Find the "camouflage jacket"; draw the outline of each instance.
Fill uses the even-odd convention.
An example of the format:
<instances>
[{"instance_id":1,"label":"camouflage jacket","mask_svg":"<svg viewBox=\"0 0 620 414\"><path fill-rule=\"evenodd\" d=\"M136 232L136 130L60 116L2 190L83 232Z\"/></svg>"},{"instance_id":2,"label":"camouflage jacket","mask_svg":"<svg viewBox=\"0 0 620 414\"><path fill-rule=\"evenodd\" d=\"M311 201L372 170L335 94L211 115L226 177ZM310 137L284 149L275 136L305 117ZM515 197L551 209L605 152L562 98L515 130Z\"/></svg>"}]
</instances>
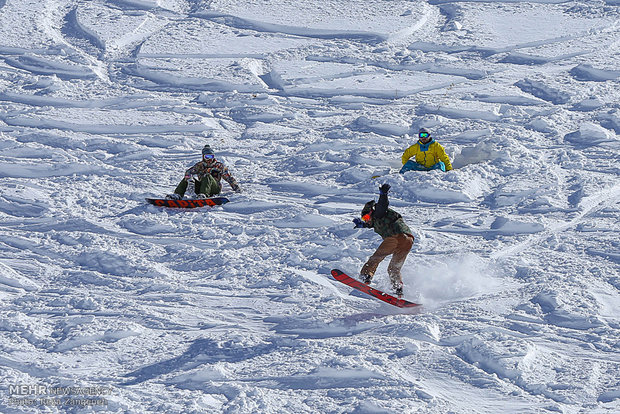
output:
<instances>
[{"instance_id":1,"label":"camouflage jacket","mask_svg":"<svg viewBox=\"0 0 620 414\"><path fill-rule=\"evenodd\" d=\"M230 173L227 167L221 162L214 159L210 160L203 160L197 163L185 172L185 179L196 175L198 180L202 180L208 174L212 175L220 185L223 178L231 187L235 191L240 191L240 187L236 180Z\"/></svg>"},{"instance_id":2,"label":"camouflage jacket","mask_svg":"<svg viewBox=\"0 0 620 414\"><path fill-rule=\"evenodd\" d=\"M371 228L384 239L399 234L404 234L413 235L410 229L404 221L401 215L388 207L388 201L387 194L382 194L377 202L374 213L372 215L372 221L367 225Z\"/></svg>"}]
</instances>

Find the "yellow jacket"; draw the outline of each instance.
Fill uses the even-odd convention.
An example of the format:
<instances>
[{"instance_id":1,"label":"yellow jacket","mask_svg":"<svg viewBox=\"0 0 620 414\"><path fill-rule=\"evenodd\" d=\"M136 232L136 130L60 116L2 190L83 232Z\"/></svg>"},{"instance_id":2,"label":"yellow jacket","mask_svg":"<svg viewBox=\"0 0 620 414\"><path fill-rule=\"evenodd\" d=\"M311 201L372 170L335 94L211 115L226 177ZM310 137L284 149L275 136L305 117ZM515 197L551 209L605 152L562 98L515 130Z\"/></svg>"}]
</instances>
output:
<instances>
[{"instance_id":1,"label":"yellow jacket","mask_svg":"<svg viewBox=\"0 0 620 414\"><path fill-rule=\"evenodd\" d=\"M432 167L440 161L444 163L447 171L451 170L452 166L450 160L442 146L433 139L429 143L425 144L418 142L406 149L402 156L402 164L404 165L407 161L413 157L415 162L422 165L427 168Z\"/></svg>"}]
</instances>

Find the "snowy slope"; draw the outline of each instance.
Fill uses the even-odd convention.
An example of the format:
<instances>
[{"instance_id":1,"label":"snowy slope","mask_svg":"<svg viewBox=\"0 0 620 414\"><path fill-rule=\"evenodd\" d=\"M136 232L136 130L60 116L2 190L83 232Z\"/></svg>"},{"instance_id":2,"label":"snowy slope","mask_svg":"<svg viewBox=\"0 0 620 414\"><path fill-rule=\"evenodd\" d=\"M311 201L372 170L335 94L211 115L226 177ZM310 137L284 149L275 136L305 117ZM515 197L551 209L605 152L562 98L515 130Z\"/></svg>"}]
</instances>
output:
<instances>
[{"instance_id":1,"label":"snowy slope","mask_svg":"<svg viewBox=\"0 0 620 414\"><path fill-rule=\"evenodd\" d=\"M620 3L616 0L395 1L135 0L0 0L0 412L231 413L615 413L620 411L620 103ZM352 228L352 220L384 181L392 185L391 204L414 230L416 242L403 270L406 298L424 305L419 311L404 311L357 294L328 276L334 266L355 275L381 240L373 231ZM230 203L210 209L168 210L145 204L144 198L169 194L208 142L242 185L241 195L223 184ZM421 125L429 128L453 160L454 171L397 174L401 155ZM385 262L372 285L389 290Z\"/></svg>"}]
</instances>

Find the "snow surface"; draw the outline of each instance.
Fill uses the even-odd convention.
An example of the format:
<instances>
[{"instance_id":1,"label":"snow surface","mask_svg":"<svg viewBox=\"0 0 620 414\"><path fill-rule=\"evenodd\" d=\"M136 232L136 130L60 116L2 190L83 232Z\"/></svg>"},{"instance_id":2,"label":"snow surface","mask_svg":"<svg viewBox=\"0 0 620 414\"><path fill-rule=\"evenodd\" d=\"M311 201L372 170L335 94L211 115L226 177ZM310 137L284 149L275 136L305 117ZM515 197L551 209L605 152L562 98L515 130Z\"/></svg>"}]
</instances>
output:
<instances>
[{"instance_id":1,"label":"snow surface","mask_svg":"<svg viewBox=\"0 0 620 414\"><path fill-rule=\"evenodd\" d=\"M342 1L191 0L0 0L0 413L70 412L159 413L620 413L620 0L514 0ZM329 270L336 267L355 275L381 240L373 231L354 229L351 221L384 181L391 184L391 204L414 230L416 242L403 270L406 299L423 303L422 309L404 311L356 293L330 278ZM168 210L145 204L144 198L170 193L206 142L211 145L243 186L241 195L223 187L232 202L212 209ZM421 125L430 129L454 161L454 171L397 174L401 155ZM384 262L372 285L389 290ZM36 392L19 391L18 385L33 386ZM89 396L78 391L98 386Z\"/></svg>"}]
</instances>

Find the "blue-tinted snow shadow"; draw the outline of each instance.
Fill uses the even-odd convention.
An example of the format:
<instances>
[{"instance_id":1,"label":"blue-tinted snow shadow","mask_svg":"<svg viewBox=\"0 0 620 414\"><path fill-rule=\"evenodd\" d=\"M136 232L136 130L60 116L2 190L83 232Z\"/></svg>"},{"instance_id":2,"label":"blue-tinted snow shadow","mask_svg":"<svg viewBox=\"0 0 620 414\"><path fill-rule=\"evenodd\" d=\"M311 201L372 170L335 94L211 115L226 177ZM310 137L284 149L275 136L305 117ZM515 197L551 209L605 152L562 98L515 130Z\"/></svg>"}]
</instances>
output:
<instances>
[{"instance_id":1,"label":"blue-tinted snow shadow","mask_svg":"<svg viewBox=\"0 0 620 414\"><path fill-rule=\"evenodd\" d=\"M82 79L92 78L96 77L95 73L88 67L83 65L56 61L48 58L31 55L22 55L15 58L6 58L5 61L9 66L29 72L36 75L54 75L63 80Z\"/></svg>"},{"instance_id":2,"label":"blue-tinted snow shadow","mask_svg":"<svg viewBox=\"0 0 620 414\"><path fill-rule=\"evenodd\" d=\"M544 225L537 223L520 222L503 217L497 217L488 227L475 227L468 225L457 223L450 223L451 227L444 227L429 229L430 231L468 235L482 237L486 239L494 239L503 236L515 236L539 233L545 230ZM435 224L435 227L443 226L448 224L448 219Z\"/></svg>"},{"instance_id":3,"label":"blue-tinted snow shadow","mask_svg":"<svg viewBox=\"0 0 620 414\"><path fill-rule=\"evenodd\" d=\"M420 313L422 307L402 309L388 304L383 303L367 295L369 305L374 307L365 312L356 312L349 315L326 322L309 318L273 317L265 318L265 322L275 324L271 329L279 334L291 335L295 335L297 339L320 339L340 337L348 337L381 327L384 324L378 320L382 318L402 314L415 314Z\"/></svg>"},{"instance_id":4,"label":"blue-tinted snow shadow","mask_svg":"<svg viewBox=\"0 0 620 414\"><path fill-rule=\"evenodd\" d=\"M46 203L38 201L23 199L16 197L5 196L5 197L0 198L0 212L6 213L8 215L16 217L33 218L42 216L50 209Z\"/></svg>"},{"instance_id":5,"label":"blue-tinted snow shadow","mask_svg":"<svg viewBox=\"0 0 620 414\"><path fill-rule=\"evenodd\" d=\"M134 385L177 371L187 371L202 365L220 362L231 362L235 363L271 352L275 346L274 344L260 344L255 346L247 347L229 342L219 343L212 339L205 338L195 340L184 353L176 357L149 365L124 375L124 377L134 377L121 385Z\"/></svg>"},{"instance_id":6,"label":"blue-tinted snow shadow","mask_svg":"<svg viewBox=\"0 0 620 414\"><path fill-rule=\"evenodd\" d=\"M108 218L121 217L129 215L133 215L140 216L146 213L151 213L155 212L168 214L170 216L185 215L189 212L207 212L216 209L221 210L221 206L208 206L192 208L172 208L168 207L151 205L144 201L144 203L121 212L117 214L102 216L102 218ZM142 203L143 198L137 200Z\"/></svg>"},{"instance_id":7,"label":"blue-tinted snow shadow","mask_svg":"<svg viewBox=\"0 0 620 414\"><path fill-rule=\"evenodd\" d=\"M63 24L61 30L61 32L66 40L70 43L74 44L90 53L101 57L105 50L105 44L100 38L82 27L77 18L77 7L75 7L65 15Z\"/></svg>"},{"instance_id":8,"label":"blue-tinted snow shadow","mask_svg":"<svg viewBox=\"0 0 620 414\"><path fill-rule=\"evenodd\" d=\"M599 69L595 68L590 65L586 64L580 64L570 70L569 73L577 80L586 82L590 81L599 82L613 81L620 78L620 71L616 70L609 70Z\"/></svg>"},{"instance_id":9,"label":"blue-tinted snow shadow","mask_svg":"<svg viewBox=\"0 0 620 414\"><path fill-rule=\"evenodd\" d=\"M340 388L353 388L362 389L388 385L397 381L374 371L365 368L319 367L310 372L288 376L263 378L263 386L276 389L305 390L314 390L323 389L330 390Z\"/></svg>"},{"instance_id":10,"label":"blue-tinted snow shadow","mask_svg":"<svg viewBox=\"0 0 620 414\"><path fill-rule=\"evenodd\" d=\"M543 315L543 319L550 325L577 330L588 330L601 327L604 323L595 316L576 314L562 308L561 302L558 298L558 292L551 290L547 290L540 293L531 299L531 302L539 306Z\"/></svg>"},{"instance_id":11,"label":"blue-tinted snow shadow","mask_svg":"<svg viewBox=\"0 0 620 414\"><path fill-rule=\"evenodd\" d=\"M336 195L339 191L335 188L319 184L315 182L300 182L288 180L281 181L267 184L272 188L273 191L280 193L291 193L298 194L302 197L309 198L321 195Z\"/></svg>"},{"instance_id":12,"label":"blue-tinted snow shadow","mask_svg":"<svg viewBox=\"0 0 620 414\"><path fill-rule=\"evenodd\" d=\"M242 18L238 16L228 15L220 12L206 11L201 11L192 14L192 17L210 20L235 28L267 33L280 33L288 35L331 40L343 39L369 43L372 44L379 43L387 40L387 35L376 32L349 30L329 29L313 28L265 22L258 20Z\"/></svg>"},{"instance_id":13,"label":"blue-tinted snow shadow","mask_svg":"<svg viewBox=\"0 0 620 414\"><path fill-rule=\"evenodd\" d=\"M367 313L357 319L343 318L327 323L322 321L311 319L296 319L289 317L267 317L264 322L275 324L271 329L279 334L294 335L298 338L309 339L320 339L336 337L349 337L363 332L376 327L375 324L364 323L360 324L359 322L364 322L373 319L378 315Z\"/></svg>"}]
</instances>

